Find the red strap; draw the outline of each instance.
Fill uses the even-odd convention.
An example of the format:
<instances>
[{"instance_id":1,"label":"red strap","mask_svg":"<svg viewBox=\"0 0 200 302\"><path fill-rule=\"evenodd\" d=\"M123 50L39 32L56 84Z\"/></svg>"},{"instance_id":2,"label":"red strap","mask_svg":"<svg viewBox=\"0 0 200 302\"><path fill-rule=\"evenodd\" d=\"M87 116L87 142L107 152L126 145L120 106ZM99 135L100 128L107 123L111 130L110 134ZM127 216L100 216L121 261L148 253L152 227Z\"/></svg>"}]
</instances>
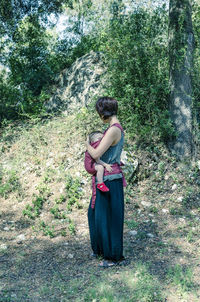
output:
<instances>
[{"instance_id":1,"label":"red strap","mask_svg":"<svg viewBox=\"0 0 200 302\"><path fill-rule=\"evenodd\" d=\"M104 131L104 136L105 134L108 130L109 129L114 126L118 127L122 132L123 134L124 132L124 131L122 127L119 123L115 123L113 124Z\"/></svg>"}]
</instances>

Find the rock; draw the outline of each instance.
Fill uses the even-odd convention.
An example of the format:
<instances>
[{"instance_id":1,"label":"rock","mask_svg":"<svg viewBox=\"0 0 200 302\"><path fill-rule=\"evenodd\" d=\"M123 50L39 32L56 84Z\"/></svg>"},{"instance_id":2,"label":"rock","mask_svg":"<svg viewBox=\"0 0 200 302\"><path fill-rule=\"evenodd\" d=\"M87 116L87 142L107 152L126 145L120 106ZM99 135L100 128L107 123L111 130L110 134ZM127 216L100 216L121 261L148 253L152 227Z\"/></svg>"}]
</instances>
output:
<instances>
[{"instance_id":1,"label":"rock","mask_svg":"<svg viewBox=\"0 0 200 302\"><path fill-rule=\"evenodd\" d=\"M177 198L177 201L182 202L183 201L183 197L181 196Z\"/></svg>"},{"instance_id":2,"label":"rock","mask_svg":"<svg viewBox=\"0 0 200 302\"><path fill-rule=\"evenodd\" d=\"M147 233L147 237L152 238L154 238L154 235L150 233Z\"/></svg>"},{"instance_id":3,"label":"rock","mask_svg":"<svg viewBox=\"0 0 200 302\"><path fill-rule=\"evenodd\" d=\"M82 202L84 204L89 204L89 201L87 199L83 199Z\"/></svg>"},{"instance_id":4,"label":"rock","mask_svg":"<svg viewBox=\"0 0 200 302\"><path fill-rule=\"evenodd\" d=\"M17 243L21 243L26 240L25 235L23 234L21 234L16 237L16 241Z\"/></svg>"},{"instance_id":5,"label":"rock","mask_svg":"<svg viewBox=\"0 0 200 302\"><path fill-rule=\"evenodd\" d=\"M64 192L65 188L65 184L63 184L59 190L60 193L62 194Z\"/></svg>"},{"instance_id":6,"label":"rock","mask_svg":"<svg viewBox=\"0 0 200 302\"><path fill-rule=\"evenodd\" d=\"M68 242L64 242L63 245L67 246L69 243Z\"/></svg>"},{"instance_id":7,"label":"rock","mask_svg":"<svg viewBox=\"0 0 200 302\"><path fill-rule=\"evenodd\" d=\"M46 166L48 167L52 166L53 162L53 161L52 157L50 160L46 162Z\"/></svg>"},{"instance_id":8,"label":"rock","mask_svg":"<svg viewBox=\"0 0 200 302\"><path fill-rule=\"evenodd\" d=\"M154 214L150 213L149 214L150 217L154 217ZM152 221L153 221L153 220L152 219Z\"/></svg>"},{"instance_id":9,"label":"rock","mask_svg":"<svg viewBox=\"0 0 200 302\"><path fill-rule=\"evenodd\" d=\"M132 236L136 236L138 232L134 230L131 231L130 230L128 234Z\"/></svg>"},{"instance_id":10,"label":"rock","mask_svg":"<svg viewBox=\"0 0 200 302\"><path fill-rule=\"evenodd\" d=\"M69 254L68 257L69 258L71 259L75 257L74 256L73 254Z\"/></svg>"},{"instance_id":11,"label":"rock","mask_svg":"<svg viewBox=\"0 0 200 302\"><path fill-rule=\"evenodd\" d=\"M148 207L152 206L152 203L144 201L141 201L141 203L144 207Z\"/></svg>"},{"instance_id":12,"label":"rock","mask_svg":"<svg viewBox=\"0 0 200 302\"><path fill-rule=\"evenodd\" d=\"M5 231L9 231L10 229L8 227L4 227L3 230Z\"/></svg>"},{"instance_id":13,"label":"rock","mask_svg":"<svg viewBox=\"0 0 200 302\"><path fill-rule=\"evenodd\" d=\"M130 154L132 153L123 150L122 152L121 159L122 163L126 166L123 167L123 171L124 171L126 175L128 180L131 180L138 169L139 165L139 161L135 157Z\"/></svg>"},{"instance_id":14,"label":"rock","mask_svg":"<svg viewBox=\"0 0 200 302\"><path fill-rule=\"evenodd\" d=\"M1 244L0 246L0 250L6 250L8 248L6 244Z\"/></svg>"},{"instance_id":15,"label":"rock","mask_svg":"<svg viewBox=\"0 0 200 302\"><path fill-rule=\"evenodd\" d=\"M167 209L162 209L163 214L164 213L168 213L170 211Z\"/></svg>"},{"instance_id":16,"label":"rock","mask_svg":"<svg viewBox=\"0 0 200 302\"><path fill-rule=\"evenodd\" d=\"M57 87L55 94L46 102L45 107L48 113L49 112L61 110L67 114L72 111L85 107L93 100L94 100L95 96L103 95L103 88L106 81L105 78L106 71L105 67L102 53L92 51L84 56L79 58L74 62L70 68L63 70L57 79Z\"/></svg>"},{"instance_id":17,"label":"rock","mask_svg":"<svg viewBox=\"0 0 200 302\"><path fill-rule=\"evenodd\" d=\"M174 184L172 187L172 189L173 191L177 189L177 184Z\"/></svg>"}]
</instances>

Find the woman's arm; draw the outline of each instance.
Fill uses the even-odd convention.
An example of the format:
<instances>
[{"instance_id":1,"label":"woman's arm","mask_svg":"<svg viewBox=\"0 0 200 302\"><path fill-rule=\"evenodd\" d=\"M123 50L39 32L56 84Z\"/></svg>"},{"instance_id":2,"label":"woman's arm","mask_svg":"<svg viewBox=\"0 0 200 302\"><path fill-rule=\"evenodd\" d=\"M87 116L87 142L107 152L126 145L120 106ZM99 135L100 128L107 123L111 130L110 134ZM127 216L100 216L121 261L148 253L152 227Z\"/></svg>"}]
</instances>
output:
<instances>
[{"instance_id":1,"label":"woman's arm","mask_svg":"<svg viewBox=\"0 0 200 302\"><path fill-rule=\"evenodd\" d=\"M98 147L97 148L93 148L87 141L86 146L86 147L89 153L93 159L97 159L101 157L108 149L110 146L115 144L120 140L121 136L121 131L119 128L115 127L111 127L106 133L105 135L102 139Z\"/></svg>"}]
</instances>

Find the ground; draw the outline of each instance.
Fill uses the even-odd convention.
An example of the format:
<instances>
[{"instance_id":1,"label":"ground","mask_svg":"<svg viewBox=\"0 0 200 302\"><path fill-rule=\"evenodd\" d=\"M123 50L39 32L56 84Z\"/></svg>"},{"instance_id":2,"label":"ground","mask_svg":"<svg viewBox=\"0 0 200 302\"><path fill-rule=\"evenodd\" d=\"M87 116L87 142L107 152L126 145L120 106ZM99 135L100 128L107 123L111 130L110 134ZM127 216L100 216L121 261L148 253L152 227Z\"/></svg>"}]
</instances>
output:
<instances>
[{"instance_id":1,"label":"ground","mask_svg":"<svg viewBox=\"0 0 200 302\"><path fill-rule=\"evenodd\" d=\"M199 237L200 221L200 194L199 190L200 178L198 166L189 162L179 163L171 156L163 145L141 145L128 141L125 147L130 157L139 160L139 167L131 180L127 171L128 186L125 191L124 255L127 260L127 265L104 269L97 267L101 260L92 258L91 253L87 220L87 210L91 193L90 178L84 171L83 162L85 134L89 131L89 121L85 122L85 111L78 115L68 116L62 115L49 120L6 125L2 131L0 146L1 154L1 180L0 193L1 203L0 218L0 302L28 302L103 301L150 302L156 301L179 302L200 302L200 241Z\"/></svg>"}]
</instances>

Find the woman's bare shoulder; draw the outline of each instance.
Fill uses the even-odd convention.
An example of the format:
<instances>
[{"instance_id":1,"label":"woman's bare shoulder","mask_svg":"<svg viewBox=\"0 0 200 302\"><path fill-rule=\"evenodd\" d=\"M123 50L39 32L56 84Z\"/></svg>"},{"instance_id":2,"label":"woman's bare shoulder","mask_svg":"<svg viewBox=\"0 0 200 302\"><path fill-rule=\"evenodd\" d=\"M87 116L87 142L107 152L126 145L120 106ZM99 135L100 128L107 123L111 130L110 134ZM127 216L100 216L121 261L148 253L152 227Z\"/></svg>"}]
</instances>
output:
<instances>
[{"instance_id":1,"label":"woman's bare shoulder","mask_svg":"<svg viewBox=\"0 0 200 302\"><path fill-rule=\"evenodd\" d=\"M112 134L121 135L121 132L120 128L114 125L110 127L107 131L107 133Z\"/></svg>"},{"instance_id":2,"label":"woman's bare shoulder","mask_svg":"<svg viewBox=\"0 0 200 302\"><path fill-rule=\"evenodd\" d=\"M105 136L109 139L109 138L113 140L112 141L111 145L113 146L117 144L121 138L121 131L117 126L113 126L109 128Z\"/></svg>"}]
</instances>

